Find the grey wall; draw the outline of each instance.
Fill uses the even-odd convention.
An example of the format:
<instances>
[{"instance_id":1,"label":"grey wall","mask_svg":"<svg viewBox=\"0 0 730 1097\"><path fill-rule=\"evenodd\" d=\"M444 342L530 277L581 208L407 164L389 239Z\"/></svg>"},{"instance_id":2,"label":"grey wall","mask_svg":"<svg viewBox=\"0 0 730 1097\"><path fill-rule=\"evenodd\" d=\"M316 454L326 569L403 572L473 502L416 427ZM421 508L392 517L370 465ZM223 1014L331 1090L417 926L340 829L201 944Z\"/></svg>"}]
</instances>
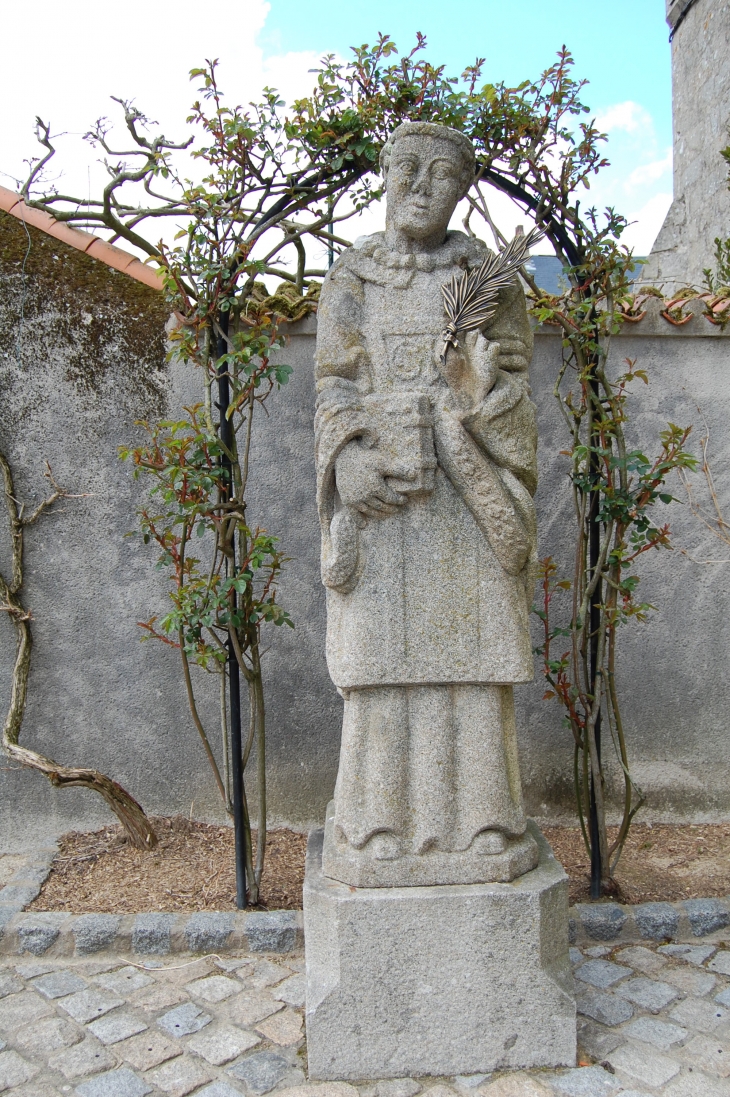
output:
<instances>
[{"instance_id":1,"label":"grey wall","mask_svg":"<svg viewBox=\"0 0 730 1097\"><path fill-rule=\"evenodd\" d=\"M117 447L139 436L134 419L168 414L197 396L196 382L184 369L164 367L162 304L154 292L37 233L26 268L22 345L18 356L17 334L23 288L19 273L26 247L8 218L0 218L0 441L17 471L18 493L32 505L43 493L43 462L48 457L60 484L88 498L66 500L27 534L27 601L34 613L35 646L24 742L64 762L96 766L121 782L153 813L188 812L201 819L222 820L220 802L189 716L176 653L154 642L140 643L137 622L165 610L166 590L152 551L124 534L135 526L135 510L143 500L142 487L117 458ZM324 656L324 593L319 581L319 537L314 496L312 365L315 321L294 325L282 357L294 367L292 381L272 402L254 440L250 519L280 535L289 560L280 593L296 623L296 630L273 629L266 664L270 806L272 819L302 827L321 819L336 776L341 704L328 678ZM650 797L646 818L730 818L730 743L726 699L730 563L698 563L677 551L652 555L643 569L644 596L661 608L648 625L627 626L620 667L626 721L635 767ZM715 479L730 514L730 447L725 426L730 410L730 340L699 316L677 330L653 314L615 340L614 358L635 357L649 371L651 386L641 392L636 437L650 448L667 419L701 425L698 403L711 427ZM80 790L55 791L39 775L0 765L0 849L13 850L50 833L95 827L111 817L99 798ZM570 739L539 683L517 690L523 772L529 810L540 817L571 818ZM538 494L541 552L567 560L571 528L565 459L557 454L565 443L552 389L561 349L555 334L537 334L532 391L539 408L541 481ZM730 560L730 556L682 506L669 509L678 542L697 560ZM0 616L0 700L7 701L14 646L12 627ZM204 717L216 737L217 700L204 673L196 675ZM0 521L1 566L7 567L7 535Z\"/></svg>"}]
</instances>

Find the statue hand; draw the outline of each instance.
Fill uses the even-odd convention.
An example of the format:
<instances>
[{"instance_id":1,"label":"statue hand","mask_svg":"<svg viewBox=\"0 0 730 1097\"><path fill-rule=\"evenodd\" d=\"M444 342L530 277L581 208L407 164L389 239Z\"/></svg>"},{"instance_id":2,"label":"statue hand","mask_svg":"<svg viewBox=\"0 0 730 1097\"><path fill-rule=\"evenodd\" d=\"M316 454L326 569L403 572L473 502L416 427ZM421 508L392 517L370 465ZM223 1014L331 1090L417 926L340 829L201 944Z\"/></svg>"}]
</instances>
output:
<instances>
[{"instance_id":1,"label":"statue hand","mask_svg":"<svg viewBox=\"0 0 730 1097\"><path fill-rule=\"evenodd\" d=\"M495 383L499 369L500 343L487 340L481 332L475 331L460 337L460 346L456 348L450 347L446 356L446 363L440 366L440 372L448 384L450 400L447 396L446 402L458 414L465 415L475 410L482 402Z\"/></svg>"},{"instance_id":2,"label":"statue hand","mask_svg":"<svg viewBox=\"0 0 730 1097\"><path fill-rule=\"evenodd\" d=\"M340 453L335 462L335 476L337 489L343 504L354 508L367 517L374 518L382 518L395 513L407 500L407 496L393 489L387 482L383 468L383 459L376 449L369 449L357 439L348 443Z\"/></svg>"},{"instance_id":3,"label":"statue hand","mask_svg":"<svg viewBox=\"0 0 730 1097\"><path fill-rule=\"evenodd\" d=\"M467 353L471 368L470 386L472 390L471 394L474 406L478 407L493 387L497 378L501 348L499 342L487 340L480 331L469 333L466 340Z\"/></svg>"}]
</instances>

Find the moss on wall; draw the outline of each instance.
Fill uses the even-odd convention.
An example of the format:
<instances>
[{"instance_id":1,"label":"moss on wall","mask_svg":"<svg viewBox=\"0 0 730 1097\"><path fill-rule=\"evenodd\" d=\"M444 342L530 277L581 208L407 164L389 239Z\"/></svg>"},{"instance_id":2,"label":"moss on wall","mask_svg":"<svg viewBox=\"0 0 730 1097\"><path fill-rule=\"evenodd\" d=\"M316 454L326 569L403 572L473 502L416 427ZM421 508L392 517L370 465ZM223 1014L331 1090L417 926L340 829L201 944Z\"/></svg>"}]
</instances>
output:
<instances>
[{"instance_id":1,"label":"moss on wall","mask_svg":"<svg viewBox=\"0 0 730 1097\"><path fill-rule=\"evenodd\" d=\"M154 414L163 409L165 328L169 312L161 293L22 222L0 211L0 363L19 359L25 369L43 368L42 356L62 348L67 379L89 395L100 392L107 383L122 384L142 414Z\"/></svg>"}]
</instances>

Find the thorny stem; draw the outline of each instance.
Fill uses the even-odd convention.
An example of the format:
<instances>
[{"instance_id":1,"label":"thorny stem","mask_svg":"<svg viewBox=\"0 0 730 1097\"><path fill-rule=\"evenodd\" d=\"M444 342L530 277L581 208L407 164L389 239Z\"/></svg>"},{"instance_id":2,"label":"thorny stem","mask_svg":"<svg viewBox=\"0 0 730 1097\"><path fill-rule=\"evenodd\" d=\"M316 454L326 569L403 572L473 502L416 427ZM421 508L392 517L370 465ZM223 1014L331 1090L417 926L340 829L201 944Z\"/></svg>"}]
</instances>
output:
<instances>
[{"instance_id":1,"label":"thorny stem","mask_svg":"<svg viewBox=\"0 0 730 1097\"><path fill-rule=\"evenodd\" d=\"M98 771L89 768L65 766L18 743L27 700L32 648L31 614L24 606L21 599L24 577L24 556L23 533L25 527L33 523L58 499L69 495L54 484L54 492L47 498L25 520L17 503L11 467L5 455L0 452L0 463L12 544L12 578L9 583L0 572L0 607L8 613L16 631L16 656L12 672L10 701L2 732L2 745L6 754L21 765L41 773L56 787L85 787L100 794L119 820L130 843L137 848L148 850L157 845L157 837L141 806L121 785ZM49 468L47 476L52 480Z\"/></svg>"}]
</instances>

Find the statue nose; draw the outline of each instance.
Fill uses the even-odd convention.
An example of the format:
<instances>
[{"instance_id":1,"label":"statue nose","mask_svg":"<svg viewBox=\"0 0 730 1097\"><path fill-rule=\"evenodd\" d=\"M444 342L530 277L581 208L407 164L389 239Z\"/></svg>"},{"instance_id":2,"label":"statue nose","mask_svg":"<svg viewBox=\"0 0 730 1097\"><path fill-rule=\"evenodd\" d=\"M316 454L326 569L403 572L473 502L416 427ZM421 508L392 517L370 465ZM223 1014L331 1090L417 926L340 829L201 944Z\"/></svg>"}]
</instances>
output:
<instances>
[{"instance_id":1,"label":"statue nose","mask_svg":"<svg viewBox=\"0 0 730 1097\"><path fill-rule=\"evenodd\" d=\"M424 172L416 178L413 188L413 192L422 194L426 196L430 196L431 192L430 178L428 173Z\"/></svg>"}]
</instances>

